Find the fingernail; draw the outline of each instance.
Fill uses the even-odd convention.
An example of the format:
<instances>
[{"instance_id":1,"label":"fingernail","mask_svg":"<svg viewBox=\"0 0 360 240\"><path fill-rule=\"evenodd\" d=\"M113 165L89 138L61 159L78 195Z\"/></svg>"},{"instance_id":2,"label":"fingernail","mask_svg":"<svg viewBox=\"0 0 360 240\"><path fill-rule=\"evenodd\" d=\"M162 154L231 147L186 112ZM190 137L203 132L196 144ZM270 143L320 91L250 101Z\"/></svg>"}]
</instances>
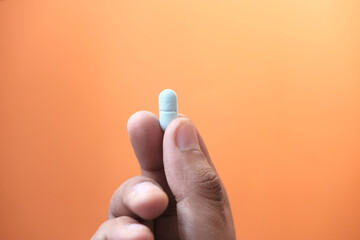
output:
<instances>
[{"instance_id":1,"label":"fingernail","mask_svg":"<svg viewBox=\"0 0 360 240\"><path fill-rule=\"evenodd\" d=\"M177 131L176 136L176 143L180 151L186 151L194 149L200 149L200 147L198 141L196 129L190 121L184 121L181 125Z\"/></svg>"}]
</instances>

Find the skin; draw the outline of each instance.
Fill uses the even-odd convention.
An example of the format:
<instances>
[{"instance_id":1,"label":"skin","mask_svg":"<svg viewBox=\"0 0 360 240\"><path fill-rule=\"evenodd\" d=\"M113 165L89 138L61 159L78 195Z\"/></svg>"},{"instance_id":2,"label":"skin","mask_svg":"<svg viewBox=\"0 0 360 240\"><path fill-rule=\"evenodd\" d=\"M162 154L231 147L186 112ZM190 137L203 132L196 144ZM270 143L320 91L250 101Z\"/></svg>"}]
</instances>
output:
<instances>
[{"instance_id":1,"label":"skin","mask_svg":"<svg viewBox=\"0 0 360 240\"><path fill-rule=\"evenodd\" d=\"M235 232L228 198L224 187L212 163L204 142L193 124L189 119L182 115L170 123L165 132L161 130L158 119L153 113L142 111L134 114L129 118L127 127L130 139L141 169L141 176L137 176L126 181L115 191L110 203L107 221L102 224L92 238L92 240L175 240L179 239L183 240L204 239L208 240L219 239L226 239L231 240L235 239Z\"/></svg>"}]
</instances>

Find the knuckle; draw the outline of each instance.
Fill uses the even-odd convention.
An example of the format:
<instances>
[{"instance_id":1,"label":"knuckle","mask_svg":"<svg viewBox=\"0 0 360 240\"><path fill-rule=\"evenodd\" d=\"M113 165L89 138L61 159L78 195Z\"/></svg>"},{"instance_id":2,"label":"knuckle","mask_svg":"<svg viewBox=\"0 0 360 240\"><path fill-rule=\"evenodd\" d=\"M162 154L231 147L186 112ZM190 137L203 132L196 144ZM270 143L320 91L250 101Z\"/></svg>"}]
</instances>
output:
<instances>
[{"instance_id":1,"label":"knuckle","mask_svg":"<svg viewBox=\"0 0 360 240\"><path fill-rule=\"evenodd\" d=\"M133 191L133 187L140 183L147 182L153 183L154 185L158 185L153 180L143 176L136 176L127 180L118 187L113 194L110 201L108 212L108 219L113 219L120 216L130 214L127 208L128 206L127 207L128 202L126 201L128 196Z\"/></svg>"},{"instance_id":2,"label":"knuckle","mask_svg":"<svg viewBox=\"0 0 360 240\"><path fill-rule=\"evenodd\" d=\"M196 182L199 188L200 192L204 194L205 197L216 202L222 202L223 200L223 189L220 178L212 167L208 166L201 170L198 175L197 178Z\"/></svg>"}]
</instances>

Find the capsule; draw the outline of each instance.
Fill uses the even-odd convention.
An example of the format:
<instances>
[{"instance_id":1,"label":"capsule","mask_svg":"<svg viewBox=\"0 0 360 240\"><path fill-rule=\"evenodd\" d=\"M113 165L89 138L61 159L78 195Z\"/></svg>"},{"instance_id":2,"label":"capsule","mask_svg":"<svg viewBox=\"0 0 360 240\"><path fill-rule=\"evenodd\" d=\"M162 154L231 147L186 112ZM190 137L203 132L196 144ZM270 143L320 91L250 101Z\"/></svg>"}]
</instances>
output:
<instances>
[{"instance_id":1,"label":"capsule","mask_svg":"<svg viewBox=\"0 0 360 240\"><path fill-rule=\"evenodd\" d=\"M159 95L159 119L161 128L165 131L165 130L171 121L178 117L177 106L177 96L175 92L173 90L169 89L164 89Z\"/></svg>"}]
</instances>

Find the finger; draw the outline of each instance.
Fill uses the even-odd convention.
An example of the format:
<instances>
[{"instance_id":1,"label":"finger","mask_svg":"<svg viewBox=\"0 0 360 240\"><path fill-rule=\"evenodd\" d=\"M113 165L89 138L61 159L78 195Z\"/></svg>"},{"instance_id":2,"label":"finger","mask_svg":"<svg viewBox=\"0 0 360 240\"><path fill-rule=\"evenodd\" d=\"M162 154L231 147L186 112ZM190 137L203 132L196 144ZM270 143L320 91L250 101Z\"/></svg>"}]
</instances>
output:
<instances>
[{"instance_id":1,"label":"finger","mask_svg":"<svg viewBox=\"0 0 360 240\"><path fill-rule=\"evenodd\" d=\"M135 218L140 218L146 220L151 220L156 218L162 214L167 207L168 203L168 197L166 193L162 190L158 183L151 179L143 176L138 176L128 180L119 187L115 192L110 202L109 213L108 215L110 219L122 216L129 216Z\"/></svg>"},{"instance_id":2,"label":"finger","mask_svg":"<svg viewBox=\"0 0 360 240\"><path fill-rule=\"evenodd\" d=\"M102 224L94 235L90 240L154 240L154 237L152 233L149 228L135 220L129 217L123 216L124 217L115 218L107 221Z\"/></svg>"},{"instance_id":3,"label":"finger","mask_svg":"<svg viewBox=\"0 0 360 240\"><path fill-rule=\"evenodd\" d=\"M164 167L169 186L176 199L180 226L179 231L184 235L184 239L217 239L214 237L219 235L229 237L228 240L233 238L224 234L230 233L225 228L232 221L230 209L225 191L222 183L211 162L205 146L198 136L198 132L190 120L184 117L173 120L166 129L163 143ZM203 228L202 225L206 225L221 233L210 233Z\"/></svg>"},{"instance_id":4,"label":"finger","mask_svg":"<svg viewBox=\"0 0 360 240\"><path fill-rule=\"evenodd\" d=\"M163 132L160 126L159 121L156 115L150 112L144 111L140 111L133 114L129 119L127 124L127 128L131 143L140 166L143 175L151 178L157 181L161 186L166 186L166 179L164 179L163 162ZM178 115L179 118L183 118L186 116L180 113Z\"/></svg>"},{"instance_id":5,"label":"finger","mask_svg":"<svg viewBox=\"0 0 360 240\"><path fill-rule=\"evenodd\" d=\"M158 118L153 113L145 111L141 111L133 114L128 120L127 127L130 139L136 156L139 162L142 171L146 173L151 177L152 175L156 175L156 172L163 169L162 152L162 148L163 132L160 127Z\"/></svg>"},{"instance_id":6,"label":"finger","mask_svg":"<svg viewBox=\"0 0 360 240\"><path fill-rule=\"evenodd\" d=\"M210 165L214 167L214 166L211 160L209 153L205 144L201 136L197 130L197 136L199 143L201 151L204 153ZM181 113L179 113L178 116L178 118L188 118L187 116Z\"/></svg>"},{"instance_id":7,"label":"finger","mask_svg":"<svg viewBox=\"0 0 360 240\"><path fill-rule=\"evenodd\" d=\"M216 172L210 159L203 141L200 142L199 135L196 129L192 123L187 117L175 119L172 123L170 123L165 133L163 142L164 160L166 175L171 188L178 202L185 198L195 193L204 195L208 198L210 194L214 195L213 198L223 198L222 194L215 194L214 190L218 190L222 193L222 185L219 177ZM200 173L204 173L205 177L210 177L215 186L212 186L212 191L206 194L207 189L202 186L198 186L196 181L200 181L197 178ZM177 183L183 183L172 186L172 182ZM197 190L195 191L188 191L190 190ZM182 186L181 189L178 185Z\"/></svg>"},{"instance_id":8,"label":"finger","mask_svg":"<svg viewBox=\"0 0 360 240\"><path fill-rule=\"evenodd\" d=\"M153 113L145 111L141 111L134 114L129 118L127 126L128 131L131 143L140 166L142 175L151 178L160 184L169 197L169 203L168 208L164 214L168 216L175 215L176 213L176 203L167 182L165 175L163 161L163 137L164 133L161 128L157 117Z\"/></svg>"}]
</instances>

